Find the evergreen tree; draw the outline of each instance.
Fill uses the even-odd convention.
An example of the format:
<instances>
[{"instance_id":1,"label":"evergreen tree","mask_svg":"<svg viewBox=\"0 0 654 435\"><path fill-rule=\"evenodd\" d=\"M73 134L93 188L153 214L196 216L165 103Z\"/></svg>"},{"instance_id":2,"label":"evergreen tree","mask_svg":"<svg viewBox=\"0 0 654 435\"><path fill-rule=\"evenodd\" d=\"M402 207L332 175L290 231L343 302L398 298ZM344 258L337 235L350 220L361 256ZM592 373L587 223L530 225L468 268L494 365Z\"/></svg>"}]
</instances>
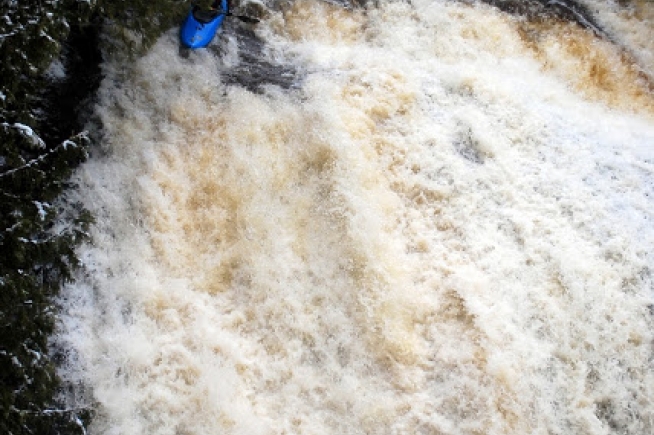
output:
<instances>
[{"instance_id":1,"label":"evergreen tree","mask_svg":"<svg viewBox=\"0 0 654 435\"><path fill-rule=\"evenodd\" d=\"M46 144L39 134L39 124L43 116L40 90L47 84L43 73L60 51L61 42L67 37L71 23L79 23L90 11L88 3L75 0L61 1L45 0L37 2L2 2L0 8L0 75L3 81L0 95L0 365L0 432L8 434L50 433L58 427L66 426L71 416L54 410L52 396L57 384L53 363L48 355L48 337L53 329L54 320L52 302L62 280L70 278L70 266L74 264L73 246L83 233L87 217L84 212L73 218L65 230L54 232L53 227L58 215L55 204L72 169L85 158L86 137L78 135L54 145Z\"/></svg>"},{"instance_id":2,"label":"evergreen tree","mask_svg":"<svg viewBox=\"0 0 654 435\"><path fill-rule=\"evenodd\" d=\"M113 44L122 42L132 54L137 54L145 50L166 30L179 23L180 18L189 7L190 2L183 0L158 0L154 1L140 0L98 0L96 11L102 18L107 29L114 38ZM122 47L114 47L120 49Z\"/></svg>"},{"instance_id":3,"label":"evergreen tree","mask_svg":"<svg viewBox=\"0 0 654 435\"><path fill-rule=\"evenodd\" d=\"M47 104L50 81L44 72L58 56L72 28L76 26L101 26L109 31L119 49L136 49L135 40L143 51L165 30L178 23L189 4L180 0L32 0L32 1L0 1L0 76L2 80L0 91L0 433L10 435L35 434L84 433L84 422L90 418L91 410L58 409L53 398L58 382L52 357L48 355L48 338L54 329L55 315L52 300L63 282L70 280L77 261L73 250L84 236L91 217L76 204L65 204L62 194L74 169L85 159L90 140L84 132L68 137L60 137L65 128L53 129L49 122L62 120L48 112L60 109Z\"/></svg>"},{"instance_id":4,"label":"evergreen tree","mask_svg":"<svg viewBox=\"0 0 654 435\"><path fill-rule=\"evenodd\" d=\"M52 299L63 280L70 277L70 266L74 264L73 246L82 235L88 218L83 212L72 218L65 230L52 231L58 214L55 204L72 169L85 158L87 140L84 135L78 135L54 145L46 144L39 134L39 123L43 117L41 91L46 82L43 72L59 53L61 41L66 38L71 24L78 22L89 10L85 2L70 1L2 2L0 24L0 73L3 81L0 95L0 366L0 434L48 434L75 424L78 419L70 412L61 412L53 408L53 396L57 383L54 366L48 354L48 337L53 330L54 318Z\"/></svg>"}]
</instances>

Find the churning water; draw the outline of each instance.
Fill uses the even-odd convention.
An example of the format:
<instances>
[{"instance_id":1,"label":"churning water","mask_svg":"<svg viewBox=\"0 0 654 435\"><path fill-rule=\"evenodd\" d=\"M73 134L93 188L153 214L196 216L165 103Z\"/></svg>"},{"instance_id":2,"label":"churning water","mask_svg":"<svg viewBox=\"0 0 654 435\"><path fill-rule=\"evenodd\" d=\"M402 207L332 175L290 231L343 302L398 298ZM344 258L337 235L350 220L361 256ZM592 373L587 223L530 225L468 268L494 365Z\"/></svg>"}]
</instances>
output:
<instances>
[{"instance_id":1,"label":"churning water","mask_svg":"<svg viewBox=\"0 0 654 435\"><path fill-rule=\"evenodd\" d=\"M96 216L92 243L79 249L85 268L63 295L59 343L71 351L61 375L76 388L71 406L91 406L96 410L91 435L346 434L654 434L654 94L654 3L584 0L602 34L553 18L530 20L482 3L429 0L391 1L352 10L324 2L304 0L273 11L256 29L259 81L238 80L247 47L232 26L214 44L219 47L180 57L173 31L132 67L108 63L98 111L106 131L102 149L78 172L79 198Z\"/></svg>"}]
</instances>

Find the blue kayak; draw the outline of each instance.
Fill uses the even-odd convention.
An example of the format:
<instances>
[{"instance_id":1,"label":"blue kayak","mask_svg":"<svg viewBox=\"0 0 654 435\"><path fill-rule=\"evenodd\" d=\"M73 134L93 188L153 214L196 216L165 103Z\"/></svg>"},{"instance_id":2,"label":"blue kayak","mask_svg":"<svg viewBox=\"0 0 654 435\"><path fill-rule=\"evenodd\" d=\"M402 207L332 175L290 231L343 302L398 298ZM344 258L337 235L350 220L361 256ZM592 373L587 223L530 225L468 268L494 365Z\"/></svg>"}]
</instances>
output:
<instances>
[{"instance_id":1,"label":"blue kayak","mask_svg":"<svg viewBox=\"0 0 654 435\"><path fill-rule=\"evenodd\" d=\"M224 20L228 12L228 5L227 0L220 0L220 9L204 10L196 6L192 7L187 17L181 27L180 35L181 43L186 47L191 49L204 48L211 42Z\"/></svg>"}]
</instances>

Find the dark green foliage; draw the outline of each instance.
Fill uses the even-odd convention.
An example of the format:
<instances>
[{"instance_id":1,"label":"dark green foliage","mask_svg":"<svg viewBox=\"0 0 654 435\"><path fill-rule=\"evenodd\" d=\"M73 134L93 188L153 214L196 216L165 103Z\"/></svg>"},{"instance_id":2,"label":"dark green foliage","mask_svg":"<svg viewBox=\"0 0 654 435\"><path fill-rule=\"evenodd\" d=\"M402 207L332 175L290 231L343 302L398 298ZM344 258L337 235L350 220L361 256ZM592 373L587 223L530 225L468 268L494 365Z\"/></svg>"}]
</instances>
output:
<instances>
[{"instance_id":1,"label":"dark green foliage","mask_svg":"<svg viewBox=\"0 0 654 435\"><path fill-rule=\"evenodd\" d=\"M42 90L48 82L43 72L58 54L72 24L85 20L90 11L84 1L1 2L0 10L0 74L3 79L0 100L0 434L49 434L70 426L78 427L76 413L54 409L53 395L58 383L53 364L48 354L48 337L52 333L54 322L52 298L57 292L62 281L69 278L75 261L73 250L76 243L84 234L89 218L83 210L61 223L61 229L53 230L59 215L57 208L61 201L59 197L72 170L85 158L88 139L82 134L54 144L47 144L39 134L40 121L44 118Z\"/></svg>"},{"instance_id":2,"label":"dark green foliage","mask_svg":"<svg viewBox=\"0 0 654 435\"><path fill-rule=\"evenodd\" d=\"M85 104L99 81L98 50L90 47L90 55L82 55L68 38L73 28L73 39L86 35L96 35L101 27L110 31L108 41L120 45L116 50L147 48L165 30L178 23L190 4L180 0L35 0L0 2L0 205L0 434L81 434L93 411L87 409L61 409L53 398L59 385L52 357L48 353L48 338L53 332L56 316L52 303L62 284L71 278L76 265L75 248L84 237L91 218L79 205L65 203L64 193L72 172L86 157L90 141L85 133L80 133L80 105ZM46 75L45 70L63 51L67 59L78 59L65 65L69 75L59 83ZM85 45L97 43L97 38L89 38ZM111 47L105 47L106 52L112 53Z\"/></svg>"},{"instance_id":3,"label":"dark green foliage","mask_svg":"<svg viewBox=\"0 0 654 435\"><path fill-rule=\"evenodd\" d=\"M35 103L34 99L36 92L43 83L42 73L59 53L61 43L66 37L71 26L86 19L90 11L87 2L76 0L40 0L42 1L1 2L0 7L0 74L3 80L2 91L5 96L0 96L0 107L3 117L10 117L25 123L33 122L32 118L35 114L30 110Z\"/></svg>"},{"instance_id":4,"label":"dark green foliage","mask_svg":"<svg viewBox=\"0 0 654 435\"><path fill-rule=\"evenodd\" d=\"M121 42L126 45L129 50L138 54L149 47L163 32L173 26L178 25L181 18L190 5L190 1L178 0L159 0L155 1L139 0L99 0L96 11L103 19L105 24L114 37L114 43Z\"/></svg>"},{"instance_id":5,"label":"dark green foliage","mask_svg":"<svg viewBox=\"0 0 654 435\"><path fill-rule=\"evenodd\" d=\"M66 221L59 220L60 195L71 172L85 157L86 137L80 135L49 149L22 125L3 123L0 127L0 136L3 142L4 164L0 166L0 382L0 433L25 434L51 433L53 428L68 424L74 416L70 413L54 412L52 396L57 386L57 380L52 362L48 355L48 336L52 333L54 322L52 302L61 282L70 279L71 268L76 262L73 249L84 236L90 219L87 213L80 211ZM58 219L60 228L54 229Z\"/></svg>"}]
</instances>

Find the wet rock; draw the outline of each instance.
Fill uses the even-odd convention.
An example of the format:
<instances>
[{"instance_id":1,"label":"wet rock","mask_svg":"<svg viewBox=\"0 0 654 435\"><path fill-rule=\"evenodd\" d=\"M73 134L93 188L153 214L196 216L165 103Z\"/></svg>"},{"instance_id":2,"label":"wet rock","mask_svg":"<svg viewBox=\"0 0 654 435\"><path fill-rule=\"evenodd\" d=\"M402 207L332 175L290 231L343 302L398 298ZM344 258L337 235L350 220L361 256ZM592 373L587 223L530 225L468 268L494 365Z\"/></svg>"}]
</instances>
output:
<instances>
[{"instance_id":1,"label":"wet rock","mask_svg":"<svg viewBox=\"0 0 654 435\"><path fill-rule=\"evenodd\" d=\"M299 88L301 81L301 75L297 68L289 64L281 64L270 61L264 52L265 42L258 37L250 26L232 23L226 27L227 32L235 34L237 42L239 62L235 66L222 70L221 75L223 83L242 86L253 92L262 92L265 87L271 85L286 89Z\"/></svg>"},{"instance_id":2,"label":"wet rock","mask_svg":"<svg viewBox=\"0 0 654 435\"><path fill-rule=\"evenodd\" d=\"M238 8L235 13L262 20L268 17L270 14L264 5L258 2L241 2Z\"/></svg>"},{"instance_id":3,"label":"wet rock","mask_svg":"<svg viewBox=\"0 0 654 435\"><path fill-rule=\"evenodd\" d=\"M558 20L576 23L580 26L590 30L600 37L605 34L593 18L589 10L584 6L572 0L479 0L496 7L505 12L512 14L526 17L528 19L537 21L548 20Z\"/></svg>"}]
</instances>

